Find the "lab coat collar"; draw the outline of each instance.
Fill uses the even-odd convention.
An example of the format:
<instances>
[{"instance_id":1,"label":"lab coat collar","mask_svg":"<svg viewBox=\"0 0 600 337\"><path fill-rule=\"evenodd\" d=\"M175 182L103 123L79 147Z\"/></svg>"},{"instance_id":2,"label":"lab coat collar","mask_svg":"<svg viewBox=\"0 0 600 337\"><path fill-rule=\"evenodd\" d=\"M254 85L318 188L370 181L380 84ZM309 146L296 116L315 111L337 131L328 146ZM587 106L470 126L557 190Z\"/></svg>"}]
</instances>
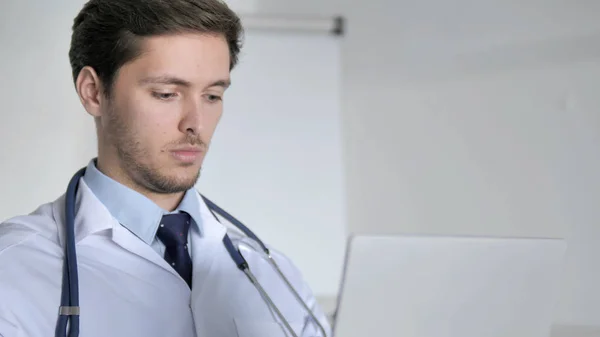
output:
<instances>
[{"instance_id":1,"label":"lab coat collar","mask_svg":"<svg viewBox=\"0 0 600 337\"><path fill-rule=\"evenodd\" d=\"M211 238L221 241L227 232L227 228L221 222L217 221L205 202L203 198L199 196L198 201L200 205L200 212L202 220L203 225L202 230L203 228L202 237Z\"/></svg>"},{"instance_id":2,"label":"lab coat collar","mask_svg":"<svg viewBox=\"0 0 600 337\"><path fill-rule=\"evenodd\" d=\"M122 225L115 219L104 205L97 198L83 179L80 179L79 186L76 196L75 235L75 242L79 242L88 236L101 231L106 230L122 229ZM202 198L197 198L200 210L200 214L202 221L202 229L201 236L202 240L221 241L227 231L226 227L214 218L208 207ZM64 247L65 241L65 225L66 221L65 212L65 194L53 203L53 211L55 220L58 225L58 229L59 243Z\"/></svg>"},{"instance_id":3,"label":"lab coat collar","mask_svg":"<svg viewBox=\"0 0 600 337\"><path fill-rule=\"evenodd\" d=\"M74 224L75 226L75 242L78 243L89 235L96 233L100 231L113 228L114 223L118 223L110 214L104 206L96 197L83 179L80 178L76 195L75 214ZM66 216L65 212L66 198L66 193L54 203L53 208L54 215L59 229L59 239L61 246L64 246L66 241Z\"/></svg>"}]
</instances>

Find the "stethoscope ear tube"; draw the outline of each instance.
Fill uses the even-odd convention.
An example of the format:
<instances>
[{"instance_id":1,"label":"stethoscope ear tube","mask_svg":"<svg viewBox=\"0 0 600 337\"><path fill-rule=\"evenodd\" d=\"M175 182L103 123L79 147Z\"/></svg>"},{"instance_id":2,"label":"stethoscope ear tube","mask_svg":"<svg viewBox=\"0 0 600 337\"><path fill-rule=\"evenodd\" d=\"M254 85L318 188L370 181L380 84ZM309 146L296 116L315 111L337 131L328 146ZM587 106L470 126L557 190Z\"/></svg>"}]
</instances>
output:
<instances>
[{"instance_id":1,"label":"stethoscope ear tube","mask_svg":"<svg viewBox=\"0 0 600 337\"><path fill-rule=\"evenodd\" d=\"M259 292L262 298L266 301L269 308L274 311L286 328L292 335L292 337L298 337L297 335L287 320L283 315L251 271L247 262L238 249L236 249L228 235L226 234L223 239L223 242L225 247L232 259L240 270L243 271L250 281L255 287Z\"/></svg>"},{"instance_id":2,"label":"stethoscope ear tube","mask_svg":"<svg viewBox=\"0 0 600 337\"><path fill-rule=\"evenodd\" d=\"M276 314L289 332L291 333L292 337L299 337L293 329L288 321L275 304L264 288L263 288L249 268L243 270L246 275L258 291L262 297L267 303L270 308L275 311Z\"/></svg>"},{"instance_id":3,"label":"stethoscope ear tube","mask_svg":"<svg viewBox=\"0 0 600 337\"><path fill-rule=\"evenodd\" d=\"M61 305L59 309L59 315L58 322L55 333L57 337L66 337L67 333L67 325L69 330L69 337L77 337L79 334L79 313L78 278L77 261L75 243L75 218L76 194L80 180L83 176L85 172L85 168L81 168L73 177L69 183L65 198L65 220L66 224L65 229L65 257L63 269L63 276L61 300Z\"/></svg>"},{"instance_id":4,"label":"stethoscope ear tube","mask_svg":"<svg viewBox=\"0 0 600 337\"><path fill-rule=\"evenodd\" d=\"M218 222L219 220L215 213L217 213L242 231L260 245L266 255L268 261L281 279L283 280L288 288L293 294L295 298L303 307L321 332L323 337L328 337L324 328L312 311L307 305L289 281L285 276L276 262L272 257L268 249L257 236L237 219L219 207L207 198L202 196L213 216ZM285 318L273 302L270 297L262 287L251 271L247 262L241 253L234 245L227 233L222 240L226 249L237 267L245 273L251 282L257 289L261 295L268 303L270 307L274 310L286 327L292 334L293 336L297 336Z\"/></svg>"},{"instance_id":5,"label":"stethoscope ear tube","mask_svg":"<svg viewBox=\"0 0 600 337\"><path fill-rule=\"evenodd\" d=\"M324 328L312 311L298 293L289 281L287 277L283 273L276 262L269 253L268 257L268 261L276 271L281 279L296 298L297 302L301 304L305 310L311 317L313 321L318 327L321 332L323 337L327 337L327 335Z\"/></svg>"},{"instance_id":6,"label":"stethoscope ear tube","mask_svg":"<svg viewBox=\"0 0 600 337\"><path fill-rule=\"evenodd\" d=\"M207 205L209 209L215 218L219 221L215 214L216 213L224 218L240 230L246 235L258 243L268 256L270 254L268 249L264 243L247 227L237 219L221 208L213 202L204 196L202 194L201 196Z\"/></svg>"},{"instance_id":7,"label":"stethoscope ear tube","mask_svg":"<svg viewBox=\"0 0 600 337\"><path fill-rule=\"evenodd\" d=\"M238 268L239 269L243 271L244 271L250 268L247 262L241 253L236 249L228 235L225 235L223 239L223 243L230 256Z\"/></svg>"}]
</instances>

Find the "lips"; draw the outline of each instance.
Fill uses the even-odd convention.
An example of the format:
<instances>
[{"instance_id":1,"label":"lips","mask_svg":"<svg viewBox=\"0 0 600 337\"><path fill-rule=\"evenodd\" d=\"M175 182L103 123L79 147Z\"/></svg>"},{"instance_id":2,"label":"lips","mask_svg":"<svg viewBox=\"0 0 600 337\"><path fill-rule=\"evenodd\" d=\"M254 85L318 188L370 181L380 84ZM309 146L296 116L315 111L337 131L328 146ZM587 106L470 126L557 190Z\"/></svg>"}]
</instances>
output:
<instances>
[{"instance_id":1,"label":"lips","mask_svg":"<svg viewBox=\"0 0 600 337\"><path fill-rule=\"evenodd\" d=\"M171 152L182 153L198 153L202 152L202 150L195 148L190 148L188 149L180 149L174 150Z\"/></svg>"},{"instance_id":2,"label":"lips","mask_svg":"<svg viewBox=\"0 0 600 337\"><path fill-rule=\"evenodd\" d=\"M182 162L190 163L194 162L201 158L202 155L204 151L200 148L196 147L183 147L185 148L180 148L172 150L171 152L174 158Z\"/></svg>"}]
</instances>

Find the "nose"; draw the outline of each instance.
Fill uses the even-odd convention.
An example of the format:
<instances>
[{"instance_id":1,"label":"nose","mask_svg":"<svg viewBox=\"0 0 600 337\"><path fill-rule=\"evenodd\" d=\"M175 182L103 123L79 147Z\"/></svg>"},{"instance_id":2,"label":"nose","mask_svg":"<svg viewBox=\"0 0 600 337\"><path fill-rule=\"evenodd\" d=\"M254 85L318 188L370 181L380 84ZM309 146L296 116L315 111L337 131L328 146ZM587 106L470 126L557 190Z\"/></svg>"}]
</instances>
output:
<instances>
[{"instance_id":1,"label":"nose","mask_svg":"<svg viewBox=\"0 0 600 337\"><path fill-rule=\"evenodd\" d=\"M185 106L184 115L180 124L180 131L187 134L198 135L201 133L204 126L204 110L202 105L200 101L192 100Z\"/></svg>"}]
</instances>

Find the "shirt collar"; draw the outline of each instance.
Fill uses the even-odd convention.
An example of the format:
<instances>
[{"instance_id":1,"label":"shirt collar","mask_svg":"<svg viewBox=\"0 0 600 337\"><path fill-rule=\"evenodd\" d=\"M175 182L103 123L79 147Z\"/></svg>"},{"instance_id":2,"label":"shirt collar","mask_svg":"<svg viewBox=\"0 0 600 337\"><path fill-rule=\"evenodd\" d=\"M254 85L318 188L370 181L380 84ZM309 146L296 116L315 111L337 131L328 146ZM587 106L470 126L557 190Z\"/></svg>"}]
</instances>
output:
<instances>
[{"instance_id":1,"label":"shirt collar","mask_svg":"<svg viewBox=\"0 0 600 337\"><path fill-rule=\"evenodd\" d=\"M83 179L92 192L118 222L149 245L154 241L157 230L163 215L183 211L190 214L194 225L196 225L202 234L202 219L199 204L199 193L193 188L189 189L185 194L182 200L176 210L172 212L167 211L157 205L151 200L140 193L125 186L105 175L96 168L94 159L89 162Z\"/></svg>"}]
</instances>

